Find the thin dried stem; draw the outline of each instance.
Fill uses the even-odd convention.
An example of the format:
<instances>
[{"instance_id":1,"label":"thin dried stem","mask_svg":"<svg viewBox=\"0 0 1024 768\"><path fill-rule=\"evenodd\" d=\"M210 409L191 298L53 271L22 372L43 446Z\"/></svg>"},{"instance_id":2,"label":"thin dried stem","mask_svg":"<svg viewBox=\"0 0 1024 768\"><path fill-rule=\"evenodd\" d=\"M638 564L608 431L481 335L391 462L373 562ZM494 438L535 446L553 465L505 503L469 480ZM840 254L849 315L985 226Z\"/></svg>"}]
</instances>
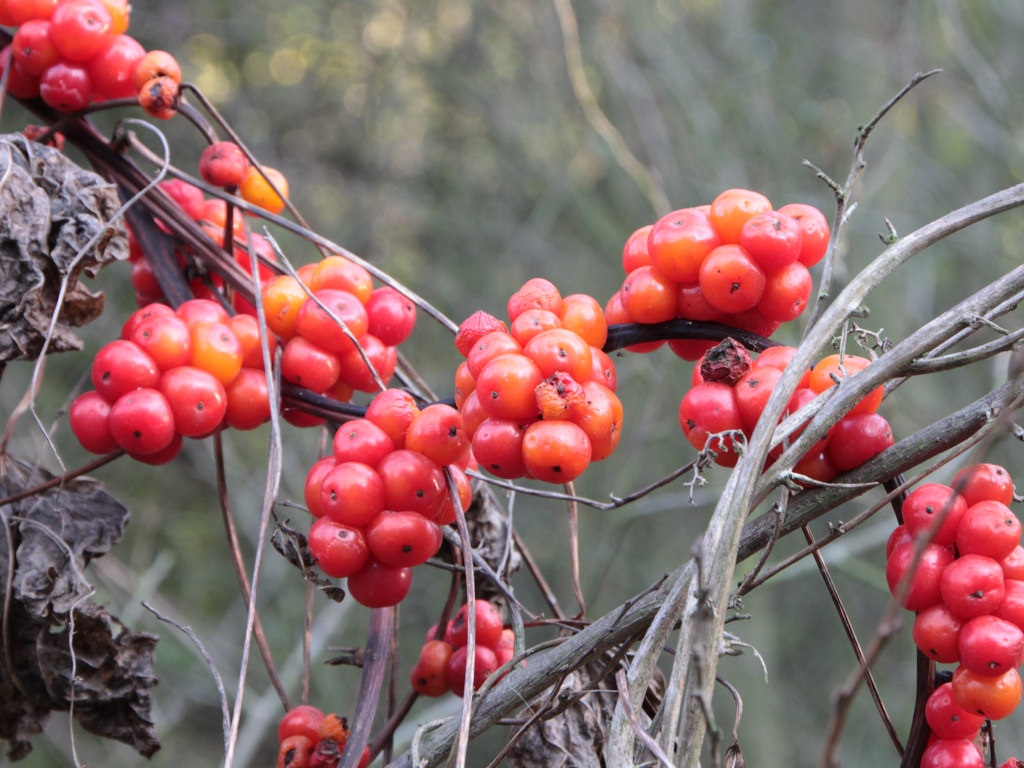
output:
<instances>
[{"instance_id":1,"label":"thin dried stem","mask_svg":"<svg viewBox=\"0 0 1024 768\"><path fill-rule=\"evenodd\" d=\"M852 648L859 663L865 667L865 681L884 726L899 755L903 755L904 747L880 694L873 674L867 664L862 647L857 637L856 632L820 549L814 549L813 554L814 561ZM802 526L805 538L810 546L815 544L815 539L809 526Z\"/></svg>"}]
</instances>

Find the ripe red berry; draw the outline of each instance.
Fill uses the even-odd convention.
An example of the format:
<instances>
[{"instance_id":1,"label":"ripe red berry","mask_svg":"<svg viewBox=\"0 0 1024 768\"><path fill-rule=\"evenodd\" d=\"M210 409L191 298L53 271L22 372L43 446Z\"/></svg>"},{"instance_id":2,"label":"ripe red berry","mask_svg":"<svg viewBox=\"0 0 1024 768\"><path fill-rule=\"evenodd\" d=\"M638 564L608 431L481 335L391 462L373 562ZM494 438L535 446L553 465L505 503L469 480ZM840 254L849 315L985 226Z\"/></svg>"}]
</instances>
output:
<instances>
[{"instance_id":1,"label":"ripe red berry","mask_svg":"<svg viewBox=\"0 0 1024 768\"><path fill-rule=\"evenodd\" d=\"M973 740L984 723L984 717L967 711L957 703L953 695L951 682L946 682L936 688L926 701L925 716L931 730L939 739L964 739Z\"/></svg>"},{"instance_id":2,"label":"ripe red berry","mask_svg":"<svg viewBox=\"0 0 1024 768\"><path fill-rule=\"evenodd\" d=\"M446 672L448 681L453 693L460 697L464 695L468 662L468 646L463 646L455 649L448 663ZM477 645L475 649L473 675L471 683L473 689L477 690L498 667L496 655L492 649L483 645Z\"/></svg>"},{"instance_id":3,"label":"ripe red berry","mask_svg":"<svg viewBox=\"0 0 1024 768\"><path fill-rule=\"evenodd\" d=\"M988 500L997 501L1008 506L1014 500L1014 488L1012 479L1007 471L1001 466L988 463L965 466L956 473L952 485L965 499L970 506L979 501Z\"/></svg>"},{"instance_id":4,"label":"ripe red berry","mask_svg":"<svg viewBox=\"0 0 1024 768\"><path fill-rule=\"evenodd\" d=\"M551 483L567 483L579 477L589 466L592 456L592 449L589 438L582 428L570 421L547 421L539 420L530 424L524 433L522 447L523 461L528 474L538 480Z\"/></svg>"},{"instance_id":5,"label":"ripe red berry","mask_svg":"<svg viewBox=\"0 0 1024 768\"><path fill-rule=\"evenodd\" d=\"M40 77L47 69L60 61L61 55L53 43L50 34L50 20L34 19L23 23L15 32L11 45L11 54L13 59L25 73L34 77Z\"/></svg>"},{"instance_id":6,"label":"ripe red berry","mask_svg":"<svg viewBox=\"0 0 1024 768\"><path fill-rule=\"evenodd\" d=\"M250 165L249 158L238 144L232 141L217 141L207 146L201 154L199 162L199 172L203 179L213 186L222 187L236 186L241 182Z\"/></svg>"},{"instance_id":7,"label":"ripe red berry","mask_svg":"<svg viewBox=\"0 0 1024 768\"><path fill-rule=\"evenodd\" d=\"M327 517L320 517L313 522L307 539L311 554L317 559L318 565L326 575L336 578L349 577L366 569L370 561L370 554L363 533L357 528L339 523Z\"/></svg>"},{"instance_id":8,"label":"ripe red berry","mask_svg":"<svg viewBox=\"0 0 1024 768\"><path fill-rule=\"evenodd\" d=\"M920 768L983 768L984 762L978 747L969 739L937 739L928 745L921 757Z\"/></svg>"},{"instance_id":9,"label":"ripe red berry","mask_svg":"<svg viewBox=\"0 0 1024 768\"><path fill-rule=\"evenodd\" d=\"M701 264L711 251L722 244L722 239L714 227L707 211L699 208L685 208L665 215L650 227L646 243L646 250L650 263L662 274L671 280L681 283L697 283ZM642 263L631 257L627 274ZM627 260L624 255L624 267Z\"/></svg>"},{"instance_id":10,"label":"ripe red berry","mask_svg":"<svg viewBox=\"0 0 1024 768\"><path fill-rule=\"evenodd\" d=\"M145 53L144 47L133 38L125 34L117 34L107 47L88 61L87 66L94 87L94 99L100 100L136 97L137 93L133 80L134 69Z\"/></svg>"},{"instance_id":11,"label":"ripe red berry","mask_svg":"<svg viewBox=\"0 0 1024 768\"><path fill-rule=\"evenodd\" d=\"M954 614L966 619L992 612L998 607L1004 596L1004 577L999 563L991 558L976 554L967 554L958 558L943 569L939 582L942 600Z\"/></svg>"},{"instance_id":12,"label":"ripe red berry","mask_svg":"<svg viewBox=\"0 0 1024 768\"><path fill-rule=\"evenodd\" d=\"M961 554L976 553L1000 560L1010 555L1020 543L1022 528L1020 520L1006 505L998 501L984 500L971 505L963 515L956 533L956 542L958 550Z\"/></svg>"},{"instance_id":13,"label":"ripe red berry","mask_svg":"<svg viewBox=\"0 0 1024 768\"><path fill-rule=\"evenodd\" d=\"M422 453L440 467L459 461L470 448L470 440L463 427L462 415L454 408L445 404L433 404L427 406L418 412L410 424L405 439L405 444L408 449Z\"/></svg>"},{"instance_id":14,"label":"ripe red berry","mask_svg":"<svg viewBox=\"0 0 1024 768\"><path fill-rule=\"evenodd\" d=\"M406 449L399 449L386 456L375 466L385 486L386 501L385 508L392 510L414 511L432 520L439 513L447 495L447 488L442 470L432 461L420 453Z\"/></svg>"},{"instance_id":15,"label":"ripe red berry","mask_svg":"<svg viewBox=\"0 0 1024 768\"><path fill-rule=\"evenodd\" d=\"M110 433L109 418L110 405L96 390L91 390L78 396L71 404L68 414L70 428L83 447L88 451L99 454L106 454L118 450L119 446Z\"/></svg>"},{"instance_id":16,"label":"ripe red berry","mask_svg":"<svg viewBox=\"0 0 1024 768\"><path fill-rule=\"evenodd\" d=\"M306 300L299 309L296 321L296 328L303 337L327 351L338 355L356 350L355 342L342 329L342 324L356 340L367 333L368 320L365 308L356 296L346 291L334 289L322 289L313 293L316 300L312 298Z\"/></svg>"},{"instance_id":17,"label":"ripe red berry","mask_svg":"<svg viewBox=\"0 0 1024 768\"><path fill-rule=\"evenodd\" d=\"M412 569L407 567L393 567L384 565L371 559L367 565L349 577L347 583L349 593L358 603L371 608L384 607L400 603L408 593L412 582Z\"/></svg>"},{"instance_id":18,"label":"ripe red berry","mask_svg":"<svg viewBox=\"0 0 1024 768\"><path fill-rule=\"evenodd\" d=\"M166 397L157 389L146 387L133 390L121 396L111 407L109 417L110 432L117 444L129 453L143 455L156 453L170 446L176 437L175 427L172 409Z\"/></svg>"},{"instance_id":19,"label":"ripe red berry","mask_svg":"<svg viewBox=\"0 0 1024 768\"><path fill-rule=\"evenodd\" d=\"M216 431L223 421L227 408L227 395L223 384L209 372L190 366L179 366L163 372L158 388L168 400L174 417L175 431L186 437L204 437Z\"/></svg>"},{"instance_id":20,"label":"ripe red berry","mask_svg":"<svg viewBox=\"0 0 1024 768\"><path fill-rule=\"evenodd\" d=\"M254 429L270 419L271 411L268 388L264 372L249 368L242 368L232 382L226 388L227 404L225 423L234 429L245 430Z\"/></svg>"},{"instance_id":21,"label":"ripe red berry","mask_svg":"<svg viewBox=\"0 0 1024 768\"><path fill-rule=\"evenodd\" d=\"M488 600L478 599L475 603L475 641L479 644L492 648L496 647L501 638L503 627L501 615L497 608ZM468 644L469 620L469 607L468 603L461 606L452 621L450 629L450 642L457 648Z\"/></svg>"},{"instance_id":22,"label":"ripe red berry","mask_svg":"<svg viewBox=\"0 0 1024 768\"><path fill-rule=\"evenodd\" d=\"M104 6L91 0L64 0L58 4L50 18L51 27L50 36L57 49L66 60L73 62L86 62L110 45L114 37L112 20L110 14Z\"/></svg>"},{"instance_id":23,"label":"ripe red berry","mask_svg":"<svg viewBox=\"0 0 1024 768\"><path fill-rule=\"evenodd\" d=\"M373 291L365 305L368 318L368 332L381 340L386 346L397 346L407 339L414 327L417 315L416 305L408 298L390 286L383 286Z\"/></svg>"},{"instance_id":24,"label":"ripe red berry","mask_svg":"<svg viewBox=\"0 0 1024 768\"><path fill-rule=\"evenodd\" d=\"M959 635L960 663L976 674L996 676L1018 667L1024 659L1024 631L1011 622L993 615L981 615L968 620L962 627Z\"/></svg>"},{"instance_id":25,"label":"ripe red berry","mask_svg":"<svg viewBox=\"0 0 1024 768\"><path fill-rule=\"evenodd\" d=\"M439 527L433 522L417 512L388 510L381 513L367 525L365 532L366 542L374 559L385 565L395 567L413 567L421 564L437 553L443 540Z\"/></svg>"},{"instance_id":26,"label":"ripe red berry","mask_svg":"<svg viewBox=\"0 0 1024 768\"><path fill-rule=\"evenodd\" d=\"M100 349L94 358L91 370L91 380L95 389L107 402L112 404L125 394L135 389L143 387L156 387L160 377L160 371L154 360L133 342L121 339L110 342Z\"/></svg>"},{"instance_id":27,"label":"ripe red berry","mask_svg":"<svg viewBox=\"0 0 1024 768\"><path fill-rule=\"evenodd\" d=\"M483 469L500 478L511 479L522 477L526 472L522 447L526 426L519 421L489 417L483 420L473 432L471 442L473 454Z\"/></svg>"},{"instance_id":28,"label":"ripe red berry","mask_svg":"<svg viewBox=\"0 0 1024 768\"><path fill-rule=\"evenodd\" d=\"M767 274L774 273L798 260L802 243L802 229L797 221L785 214L774 211L767 211L756 214L744 222L739 234L739 243L762 269Z\"/></svg>"},{"instance_id":29,"label":"ripe red berry","mask_svg":"<svg viewBox=\"0 0 1024 768\"><path fill-rule=\"evenodd\" d=\"M325 715L320 709L310 705L297 705L289 710L280 720L278 726L278 741L282 742L289 737L299 735L307 737L314 742L318 739L317 730Z\"/></svg>"},{"instance_id":30,"label":"ripe red berry","mask_svg":"<svg viewBox=\"0 0 1024 768\"><path fill-rule=\"evenodd\" d=\"M908 495L903 504L902 511L905 525L912 536L930 535L933 542L942 545L946 545L954 543L958 526L967 510L967 502L950 487L939 483L927 483L917 487Z\"/></svg>"},{"instance_id":31,"label":"ripe red berry","mask_svg":"<svg viewBox=\"0 0 1024 768\"><path fill-rule=\"evenodd\" d=\"M335 433L332 446L334 458L339 462L356 461L375 467L387 456L397 449L396 444L384 430L373 421L366 419L353 419L342 424Z\"/></svg>"},{"instance_id":32,"label":"ripe red berry","mask_svg":"<svg viewBox=\"0 0 1024 768\"><path fill-rule=\"evenodd\" d=\"M411 684L414 690L423 695L434 697L440 696L449 691L450 687L447 676L447 666L453 651L452 646L440 638L426 641L420 651L418 660L411 673Z\"/></svg>"},{"instance_id":33,"label":"ripe red berry","mask_svg":"<svg viewBox=\"0 0 1024 768\"><path fill-rule=\"evenodd\" d=\"M942 663L954 663L960 660L959 634L964 622L954 615L944 603L938 602L920 611L915 618L913 628L913 640L920 651L935 661Z\"/></svg>"},{"instance_id":34,"label":"ripe red berry","mask_svg":"<svg viewBox=\"0 0 1024 768\"><path fill-rule=\"evenodd\" d=\"M954 563L953 554L949 548L933 544L926 545L917 558L916 543L912 542L897 547L887 561L886 570L886 578L891 594L898 599L907 610L920 611L939 602L946 595L941 591L940 582L950 566ZM946 602L950 609L959 614L955 607Z\"/></svg>"},{"instance_id":35,"label":"ripe red berry","mask_svg":"<svg viewBox=\"0 0 1024 768\"><path fill-rule=\"evenodd\" d=\"M894 444L894 437L887 421L878 413L848 413L830 431L826 448L829 459L839 471L854 469Z\"/></svg>"},{"instance_id":36,"label":"ripe red berry","mask_svg":"<svg viewBox=\"0 0 1024 768\"><path fill-rule=\"evenodd\" d=\"M60 111L71 112L82 110L91 103L93 96L93 85L88 71L83 64L62 60L45 69L39 79L39 95L46 104Z\"/></svg>"},{"instance_id":37,"label":"ripe red berry","mask_svg":"<svg viewBox=\"0 0 1024 768\"><path fill-rule=\"evenodd\" d=\"M791 203L779 208L777 212L787 215L795 220L800 226L802 235L799 261L807 267L813 266L823 258L826 252L830 237L830 230L828 222L824 215L814 206L798 203Z\"/></svg>"}]
</instances>

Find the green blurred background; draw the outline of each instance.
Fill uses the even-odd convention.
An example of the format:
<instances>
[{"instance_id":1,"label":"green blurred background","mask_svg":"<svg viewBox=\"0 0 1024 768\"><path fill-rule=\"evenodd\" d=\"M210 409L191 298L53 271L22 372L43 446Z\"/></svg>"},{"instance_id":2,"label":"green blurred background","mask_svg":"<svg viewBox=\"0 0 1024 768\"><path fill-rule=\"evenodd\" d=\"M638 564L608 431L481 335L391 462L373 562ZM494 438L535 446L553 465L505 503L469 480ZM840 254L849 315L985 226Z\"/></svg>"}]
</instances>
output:
<instances>
[{"instance_id":1,"label":"green blurred background","mask_svg":"<svg viewBox=\"0 0 1024 768\"><path fill-rule=\"evenodd\" d=\"M546 0L295 1L136 3L130 32L149 48L167 48L263 160L287 173L295 202L316 230L379 265L457 321L479 308L502 316L507 296L532 275L550 278L563 290L608 298L621 283L620 247L632 230L657 218L655 205L619 163L572 91L557 4ZM675 208L704 203L729 186L755 187L777 203L810 201L832 215L832 195L801 161L810 160L838 180L847 177L855 133L915 72L942 68L884 119L871 141L836 274L841 283L879 253L885 217L903 234L964 203L1021 180L1023 172L1024 7L1018 1L596 0L575 3L584 73L601 108ZM91 569L102 601L131 627L159 633L154 714L164 745L153 766L217 765L222 759L219 705L211 675L187 638L140 607L143 599L195 630L234 695L245 616L224 544L208 443L190 443L178 460L160 469L121 461L96 473L135 515L124 543ZM817 766L836 691L856 665L816 573L806 562L748 596L742 609L751 619L730 627L761 654L768 678L753 653L723 661L722 671L744 696L741 745L752 766ZM692 498L680 482L616 512L582 511L583 584L590 616L598 616L684 561L707 519L726 471L714 468ZM1013 213L947 240L896 273L872 299L867 326L895 340L1021 261L1024 218ZM692 457L674 416L691 367L662 351L616 359L627 424L619 451L578 485L582 493L598 498L639 488ZM86 459L59 418L94 351L113 335L132 306L126 267L114 266L97 279L110 301L102 319L82 332L86 353L51 359L37 404L68 467ZM871 639L886 603L883 545L893 520L882 515L827 549L825 555L863 642ZM882 407L898 438L985 393L1006 374L1002 361L908 383ZM349 716L359 678L356 669L322 665L335 648L362 644L367 611L315 600L312 703ZM259 592L261 615L291 695L298 699L304 592L300 578L268 548ZM257 532L269 433L263 429L225 437L232 500L250 560ZM567 609L573 612L563 507L519 495L514 519ZM236 766L272 766L279 704L257 659L250 666ZM839 751L844 766L899 764L865 692L860 692ZM401 683L447 588L447 575L422 569L402 610ZM914 659L907 625L875 668L882 692L901 734L910 722ZM457 355L444 331L424 318L404 350L411 361L439 393L449 393ZM318 433L287 427L281 499L300 499L304 473L318 451ZM68 719L55 715L24 766L72 765ZM73 731L80 762L113 767L143 764L130 749ZM159 125L169 138L175 164L192 173L202 144L191 125L176 119ZM12 451L58 468L30 418L18 426ZM31 369L10 365L0 392L0 413L8 414L26 389ZM453 711L454 700L418 703L399 739L409 740L414 726ZM1020 714L997 727L1001 759L1024 747ZM1019 446L997 441L986 455L1024 477ZM313 249L283 237L295 264L316 259ZM527 578L516 579L519 595L536 611L543 605ZM496 749L492 738L477 746L470 764L484 765ZM19 130L25 114L5 104L3 128ZM785 342L799 339L799 320L777 334ZM723 693L719 715L727 729L733 706ZM830 518L848 519L869 502L860 501ZM302 526L305 512L282 509Z\"/></svg>"}]
</instances>

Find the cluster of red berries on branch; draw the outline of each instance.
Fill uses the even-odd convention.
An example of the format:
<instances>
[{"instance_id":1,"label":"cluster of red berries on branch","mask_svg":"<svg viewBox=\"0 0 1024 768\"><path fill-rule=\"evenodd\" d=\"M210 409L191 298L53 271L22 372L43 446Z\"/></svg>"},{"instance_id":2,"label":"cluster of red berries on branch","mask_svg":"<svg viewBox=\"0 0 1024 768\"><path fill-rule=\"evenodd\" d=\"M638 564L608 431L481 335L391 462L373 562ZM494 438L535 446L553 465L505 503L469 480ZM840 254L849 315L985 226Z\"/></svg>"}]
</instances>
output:
<instances>
[{"instance_id":1,"label":"cluster of red berries on branch","mask_svg":"<svg viewBox=\"0 0 1024 768\"><path fill-rule=\"evenodd\" d=\"M959 470L950 485L929 482L914 489L902 503L903 522L892 532L887 545L886 577L891 592L906 609L916 613L912 636L920 652L937 663L956 665L951 680L936 687L926 702L925 715L932 736L920 762L921 768L981 768L985 763L975 742L985 721L1005 718L1016 709L1023 693L1018 668L1024 660L1024 549L1021 545L1021 523L1009 506L1014 500L1013 480L1002 466L978 463Z\"/></svg>"},{"instance_id":2,"label":"cluster of red berries on branch","mask_svg":"<svg viewBox=\"0 0 1024 768\"><path fill-rule=\"evenodd\" d=\"M319 708L303 703L289 709L278 723L278 748L276 768L337 768L348 742L349 730L346 720L332 713L326 714ZM369 747L365 747L358 763L358 768L366 768L369 764L371 755Z\"/></svg>"},{"instance_id":3,"label":"cluster of red berries on branch","mask_svg":"<svg viewBox=\"0 0 1024 768\"><path fill-rule=\"evenodd\" d=\"M691 386L680 402L678 416L684 435L697 450L712 449L716 464L734 467L739 457L738 441L751 435L777 383L796 352L795 348L784 346L769 347L755 358L740 344L730 337L706 352L694 369ZM813 446L794 467L794 472L818 482L828 482L841 472L855 468L893 444L894 438L888 422L876 411L882 399L884 388L878 387L862 399ZM784 416L794 413L838 382L869 365L870 360L861 356L834 354L825 357L806 370L789 400ZM769 454L768 463L774 461L783 450L780 445Z\"/></svg>"},{"instance_id":4,"label":"cluster of red berries on branch","mask_svg":"<svg viewBox=\"0 0 1024 768\"><path fill-rule=\"evenodd\" d=\"M808 304L813 281L808 269L824 257L830 237L828 222L816 207L795 202L774 210L768 198L753 190L729 189L719 194L710 205L679 209L635 231L625 242L622 257L625 280L604 308L608 324L636 323L657 324L679 318L693 321L719 323L768 337L784 322L797 318ZM684 360L697 360L715 342L692 339L670 339L669 347ZM666 342L662 339L630 345L631 351L650 352Z\"/></svg>"},{"instance_id":5,"label":"cluster of red berries on branch","mask_svg":"<svg viewBox=\"0 0 1024 768\"><path fill-rule=\"evenodd\" d=\"M468 508L473 494L465 469L472 460L460 413L449 404L433 404L420 409L410 394L401 389L387 389L376 396L366 409L366 417L344 422L334 434L332 453L316 462L308 471L304 491L306 506L315 519L308 534L308 546L322 572L333 578L346 578L349 594L359 603L373 608L397 604L406 596L412 584L412 569L436 554L443 541L441 527L455 521L457 515L452 490L463 510Z\"/></svg>"},{"instance_id":6,"label":"cluster of red berries on branch","mask_svg":"<svg viewBox=\"0 0 1024 768\"><path fill-rule=\"evenodd\" d=\"M6 71L8 92L19 99L39 99L60 112L78 112L95 103L121 99L136 99L153 116L166 119L175 113L181 70L174 56L163 50L147 50L127 33L131 9L127 0L1 0L0 5L0 26L16 28L11 43L0 52L0 65Z\"/></svg>"},{"instance_id":7,"label":"cluster of red berries on branch","mask_svg":"<svg viewBox=\"0 0 1024 768\"><path fill-rule=\"evenodd\" d=\"M455 373L455 401L463 415L466 432L471 437L473 453L481 468L503 479L526 477L552 483L568 483L584 472L591 463L611 456L620 440L622 424L622 405L614 390L617 384L614 364L603 348L609 327L598 300L580 293L563 297L555 285L540 277L527 281L508 301L509 325L482 310L470 316L460 325L454 343L465 359Z\"/></svg>"},{"instance_id":8,"label":"cluster of red berries on branch","mask_svg":"<svg viewBox=\"0 0 1024 768\"><path fill-rule=\"evenodd\" d=\"M271 416L258 322L250 315L229 315L220 303L206 299L193 299L172 310L167 304L154 303L138 309L124 322L119 338L104 345L95 355L90 373L94 389L79 395L70 406L69 420L72 431L86 450L104 455L121 449L144 463L163 464L178 454L184 437L203 438L226 426L244 430L256 428Z\"/></svg>"},{"instance_id":9,"label":"cluster of red berries on branch","mask_svg":"<svg viewBox=\"0 0 1024 768\"><path fill-rule=\"evenodd\" d=\"M215 197L207 197L198 187L181 180L176 179L161 182L160 187L219 248L225 248L225 233L230 232L231 258L248 278L252 281L252 254L256 254L258 282L260 286L276 274L271 266L276 263L276 256L269 239L256 232L246 232L242 215L236 210L230 210L225 200ZM225 300L225 285L222 277L203 263L185 246L177 246L174 251L177 265L193 296L218 301ZM167 300L148 256L131 229L128 225L130 278L139 306ZM235 291L230 297L230 304L235 312L256 315L255 307L244 297Z\"/></svg>"},{"instance_id":10,"label":"cluster of red berries on branch","mask_svg":"<svg viewBox=\"0 0 1024 768\"><path fill-rule=\"evenodd\" d=\"M438 636L437 626L430 628L410 676L412 688L421 695L439 697L450 691L460 697L465 691L467 663L470 649L468 604L463 604L453 619L448 622L442 636ZM475 603L474 658L472 688L478 690L490 676L514 657L514 634L512 629L503 626L500 612L491 602L477 599Z\"/></svg>"},{"instance_id":11,"label":"cluster of red berries on branch","mask_svg":"<svg viewBox=\"0 0 1024 768\"><path fill-rule=\"evenodd\" d=\"M374 287L373 279L366 269L343 256L329 256L318 262L301 267L295 275L276 275L263 284L261 295L267 326L282 342L281 376L286 381L341 402L348 402L355 392L378 392L390 382L397 364L397 348L412 332L418 314L414 303L390 286ZM304 425L320 424L324 420L287 407L282 413L293 423Z\"/></svg>"}]
</instances>

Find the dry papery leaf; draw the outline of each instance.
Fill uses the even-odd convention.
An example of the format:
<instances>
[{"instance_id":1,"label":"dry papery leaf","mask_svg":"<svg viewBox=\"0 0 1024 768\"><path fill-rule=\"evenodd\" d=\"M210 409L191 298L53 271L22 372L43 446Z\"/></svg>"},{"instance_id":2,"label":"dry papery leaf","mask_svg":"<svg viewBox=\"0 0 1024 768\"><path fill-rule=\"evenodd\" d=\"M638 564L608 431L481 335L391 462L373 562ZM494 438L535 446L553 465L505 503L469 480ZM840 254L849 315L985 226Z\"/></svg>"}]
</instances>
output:
<instances>
[{"instance_id":1,"label":"dry papery leaf","mask_svg":"<svg viewBox=\"0 0 1024 768\"><path fill-rule=\"evenodd\" d=\"M103 295L89 291L78 279L83 275L94 276L104 264L128 257L128 242L123 223L110 221L121 204L115 187L92 171L81 168L59 150L29 140L17 133L0 136L0 362L36 359L42 350L57 304L62 280L67 280L67 290L48 345L49 352L81 349L82 343L71 329L91 322L103 311ZM83 252L83 248L95 237L95 244Z\"/></svg>"}]
</instances>

